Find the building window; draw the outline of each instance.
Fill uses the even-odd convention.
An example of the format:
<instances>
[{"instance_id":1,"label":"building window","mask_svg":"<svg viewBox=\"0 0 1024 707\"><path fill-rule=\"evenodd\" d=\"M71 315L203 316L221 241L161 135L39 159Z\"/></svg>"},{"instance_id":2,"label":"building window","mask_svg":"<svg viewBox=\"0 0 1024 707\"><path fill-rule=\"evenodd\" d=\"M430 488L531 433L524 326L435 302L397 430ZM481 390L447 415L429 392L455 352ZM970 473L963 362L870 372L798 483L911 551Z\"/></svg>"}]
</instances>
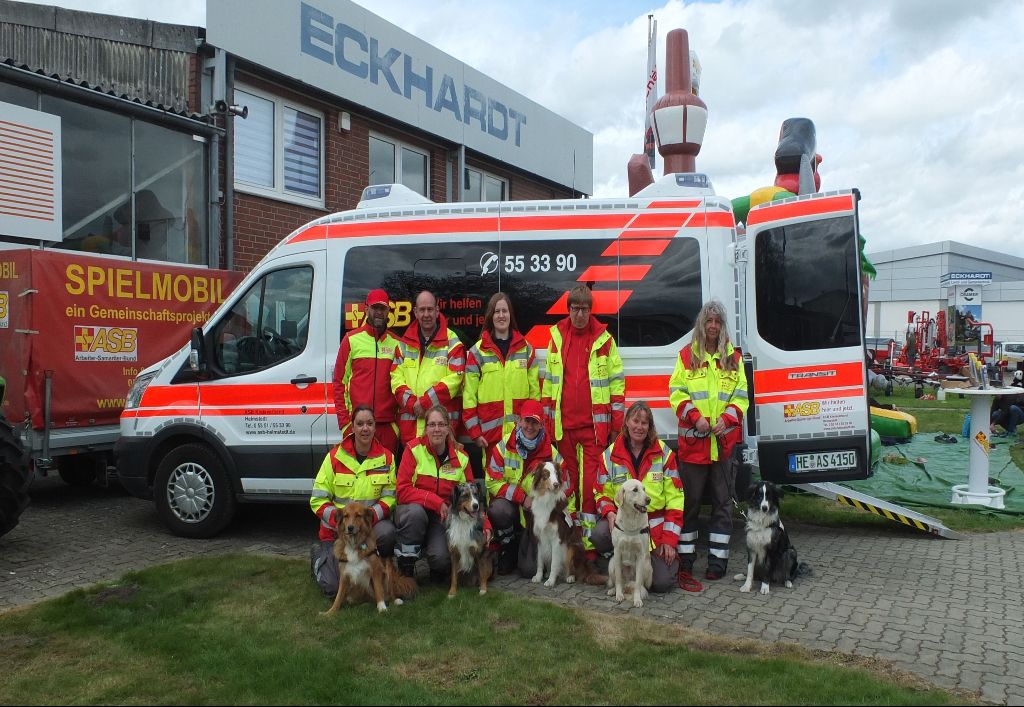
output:
<instances>
[{"instance_id":1,"label":"building window","mask_svg":"<svg viewBox=\"0 0 1024 707\"><path fill-rule=\"evenodd\" d=\"M477 169L465 168L464 175L462 201L503 201L508 199L508 181Z\"/></svg>"},{"instance_id":2,"label":"building window","mask_svg":"<svg viewBox=\"0 0 1024 707\"><path fill-rule=\"evenodd\" d=\"M370 164L369 185L399 183L424 196L429 198L428 188L429 156L427 152L407 145L395 140L371 134L369 141L369 157Z\"/></svg>"},{"instance_id":3,"label":"building window","mask_svg":"<svg viewBox=\"0 0 1024 707\"><path fill-rule=\"evenodd\" d=\"M235 187L242 191L323 208L323 133L324 117L322 113L249 88L235 88L235 102L248 108L247 119L235 118Z\"/></svg>"}]
</instances>

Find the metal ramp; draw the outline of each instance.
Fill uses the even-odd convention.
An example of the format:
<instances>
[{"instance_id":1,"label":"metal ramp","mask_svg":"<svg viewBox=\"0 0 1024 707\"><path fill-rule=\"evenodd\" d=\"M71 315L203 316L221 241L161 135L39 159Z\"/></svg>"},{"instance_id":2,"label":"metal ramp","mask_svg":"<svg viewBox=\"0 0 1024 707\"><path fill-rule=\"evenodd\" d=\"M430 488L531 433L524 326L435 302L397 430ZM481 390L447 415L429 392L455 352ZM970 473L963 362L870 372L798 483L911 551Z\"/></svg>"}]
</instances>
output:
<instances>
[{"instance_id":1,"label":"metal ramp","mask_svg":"<svg viewBox=\"0 0 1024 707\"><path fill-rule=\"evenodd\" d=\"M963 539L963 535L946 527L941 521L931 517L831 482L818 482L820 483L790 484L795 487L861 510L867 511L888 519L931 534L951 539Z\"/></svg>"}]
</instances>

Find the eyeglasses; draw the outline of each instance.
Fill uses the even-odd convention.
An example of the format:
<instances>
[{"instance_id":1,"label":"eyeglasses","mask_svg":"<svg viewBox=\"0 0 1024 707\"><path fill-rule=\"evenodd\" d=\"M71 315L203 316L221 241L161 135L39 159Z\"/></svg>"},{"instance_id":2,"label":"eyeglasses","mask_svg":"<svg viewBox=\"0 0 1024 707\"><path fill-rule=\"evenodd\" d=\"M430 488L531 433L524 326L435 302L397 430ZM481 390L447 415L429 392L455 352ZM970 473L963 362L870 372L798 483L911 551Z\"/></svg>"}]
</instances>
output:
<instances>
[{"instance_id":1,"label":"eyeglasses","mask_svg":"<svg viewBox=\"0 0 1024 707\"><path fill-rule=\"evenodd\" d=\"M592 308L585 306L578 306L574 305L569 307L570 314L585 314L590 312Z\"/></svg>"},{"instance_id":2,"label":"eyeglasses","mask_svg":"<svg viewBox=\"0 0 1024 707\"><path fill-rule=\"evenodd\" d=\"M444 422L430 422L425 424L426 428L435 429L444 429L448 427L448 423Z\"/></svg>"}]
</instances>

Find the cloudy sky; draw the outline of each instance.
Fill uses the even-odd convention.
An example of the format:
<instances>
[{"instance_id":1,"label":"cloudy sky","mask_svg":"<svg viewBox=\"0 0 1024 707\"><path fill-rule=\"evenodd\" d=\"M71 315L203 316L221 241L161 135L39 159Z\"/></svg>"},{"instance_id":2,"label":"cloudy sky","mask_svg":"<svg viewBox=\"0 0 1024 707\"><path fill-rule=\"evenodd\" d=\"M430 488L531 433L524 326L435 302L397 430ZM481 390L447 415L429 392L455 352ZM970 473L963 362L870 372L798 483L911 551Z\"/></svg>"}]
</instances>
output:
<instances>
[{"instance_id":1,"label":"cloudy sky","mask_svg":"<svg viewBox=\"0 0 1024 707\"><path fill-rule=\"evenodd\" d=\"M1017 209L1024 201L1024 3L1015 0L865 0L856 4L815 0L725 0L718 2L611 0L435 0L356 0L359 4L594 133L595 196L626 195L626 161L642 148L647 15L653 12L659 25L659 68L664 66L665 36L670 29L685 28L703 66L700 95L710 110L709 123L697 167L710 176L718 193L732 198L773 183L773 157L781 122L788 117L809 117L816 124L823 190L857 187L862 192L861 221L869 252L950 239L1024 257L1024 232ZM153 2L143 0L57 0L54 5L205 27L205 1Z\"/></svg>"}]
</instances>

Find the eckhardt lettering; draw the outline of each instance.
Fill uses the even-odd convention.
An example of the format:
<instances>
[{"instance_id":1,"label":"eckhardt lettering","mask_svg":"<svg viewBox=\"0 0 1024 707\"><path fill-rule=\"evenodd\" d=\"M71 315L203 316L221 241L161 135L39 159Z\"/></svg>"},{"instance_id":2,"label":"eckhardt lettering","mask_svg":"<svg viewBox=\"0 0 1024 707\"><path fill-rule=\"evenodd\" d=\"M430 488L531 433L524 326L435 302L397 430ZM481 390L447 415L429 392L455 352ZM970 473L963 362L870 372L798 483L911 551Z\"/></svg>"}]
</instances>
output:
<instances>
[{"instance_id":1,"label":"eckhardt lettering","mask_svg":"<svg viewBox=\"0 0 1024 707\"><path fill-rule=\"evenodd\" d=\"M74 330L75 361L136 361L138 357L138 329L116 327L75 325Z\"/></svg>"},{"instance_id":2,"label":"eckhardt lettering","mask_svg":"<svg viewBox=\"0 0 1024 707\"><path fill-rule=\"evenodd\" d=\"M521 146L523 126L527 124L527 116L521 112L485 95L466 83L459 92L455 79L447 73L443 74L435 94L434 67L424 64L416 71L413 56L390 46L383 51L378 40L343 22L335 23L333 16L306 3L301 3L300 44L301 52L326 63L331 64L359 79L379 86L382 79L393 94L413 101L413 91L420 91L425 107L440 114L447 111L453 120L469 125L475 121L482 131L499 140L508 141L511 134L516 148ZM401 56L401 68L394 66Z\"/></svg>"}]
</instances>

